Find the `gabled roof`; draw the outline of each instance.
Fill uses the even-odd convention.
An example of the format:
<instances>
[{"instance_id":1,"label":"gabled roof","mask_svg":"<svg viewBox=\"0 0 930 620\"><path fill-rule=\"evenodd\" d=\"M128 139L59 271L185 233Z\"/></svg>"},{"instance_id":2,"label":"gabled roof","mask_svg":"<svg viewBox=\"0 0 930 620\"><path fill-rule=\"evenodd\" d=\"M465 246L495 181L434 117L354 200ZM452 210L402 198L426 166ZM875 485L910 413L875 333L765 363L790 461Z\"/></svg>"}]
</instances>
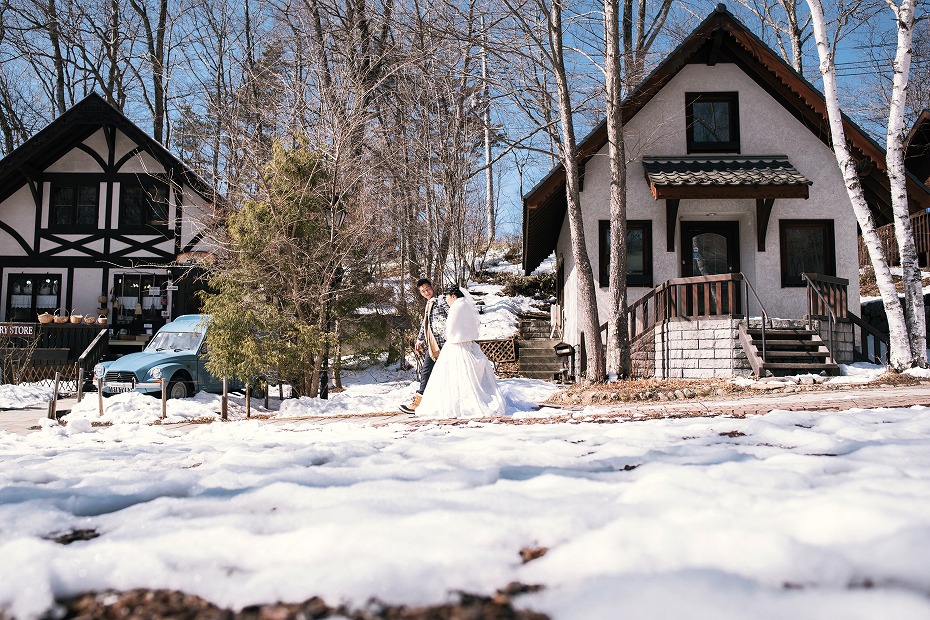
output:
<instances>
[{"instance_id":1,"label":"gabled roof","mask_svg":"<svg viewBox=\"0 0 930 620\"><path fill-rule=\"evenodd\" d=\"M727 11L721 3L624 101L622 114L625 125L673 78L689 63L734 63L824 143L831 147L828 116L823 94L799 74L777 54ZM556 245L566 210L564 167L557 165L523 199L524 270L529 273L545 259ZM879 224L891 221L890 192L887 176L884 150L844 114L844 129L854 157L863 162L862 183ZM579 162L582 166L607 143L606 122L602 122L578 144ZM913 212L930 207L930 190L910 174L907 181Z\"/></svg>"},{"instance_id":2,"label":"gabled roof","mask_svg":"<svg viewBox=\"0 0 930 620\"><path fill-rule=\"evenodd\" d=\"M178 179L183 181L209 202L216 200L212 187L192 170L100 96L95 93L91 93L62 114L0 161L0 201L4 200L71 150L103 127L116 128L157 160Z\"/></svg>"}]
</instances>

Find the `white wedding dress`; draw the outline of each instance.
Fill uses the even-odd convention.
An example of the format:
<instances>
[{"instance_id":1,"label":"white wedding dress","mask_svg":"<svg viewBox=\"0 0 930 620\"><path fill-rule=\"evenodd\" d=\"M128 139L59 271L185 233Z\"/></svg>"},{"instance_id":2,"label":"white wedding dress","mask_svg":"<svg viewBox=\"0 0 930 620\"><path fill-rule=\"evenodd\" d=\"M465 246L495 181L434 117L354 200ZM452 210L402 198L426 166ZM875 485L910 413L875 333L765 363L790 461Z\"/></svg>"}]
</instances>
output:
<instances>
[{"instance_id":1,"label":"white wedding dress","mask_svg":"<svg viewBox=\"0 0 930 620\"><path fill-rule=\"evenodd\" d=\"M505 401L496 381L492 364L483 353L477 343L479 323L477 308L467 295L455 301L450 307L445 330L446 339L431 374L420 405L416 410L417 417L430 418L480 418L505 415Z\"/></svg>"}]
</instances>

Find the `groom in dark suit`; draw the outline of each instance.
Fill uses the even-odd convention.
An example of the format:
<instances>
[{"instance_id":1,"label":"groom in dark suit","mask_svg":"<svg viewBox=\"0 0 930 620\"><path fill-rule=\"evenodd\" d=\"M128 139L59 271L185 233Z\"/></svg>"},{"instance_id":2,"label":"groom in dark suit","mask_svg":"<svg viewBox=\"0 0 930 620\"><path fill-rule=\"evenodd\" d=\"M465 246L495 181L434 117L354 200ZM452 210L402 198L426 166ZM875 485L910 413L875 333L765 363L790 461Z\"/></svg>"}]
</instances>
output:
<instances>
[{"instance_id":1,"label":"groom in dark suit","mask_svg":"<svg viewBox=\"0 0 930 620\"><path fill-rule=\"evenodd\" d=\"M410 404L402 404L399 408L403 413L413 414L420 403L435 362L445 341L445 325L449 310L448 304L443 296L436 296L431 281L426 278L422 278L417 281L416 286L421 296L427 300L421 325L415 344L416 353L421 353L425 347L427 352L420 374L420 385Z\"/></svg>"}]
</instances>

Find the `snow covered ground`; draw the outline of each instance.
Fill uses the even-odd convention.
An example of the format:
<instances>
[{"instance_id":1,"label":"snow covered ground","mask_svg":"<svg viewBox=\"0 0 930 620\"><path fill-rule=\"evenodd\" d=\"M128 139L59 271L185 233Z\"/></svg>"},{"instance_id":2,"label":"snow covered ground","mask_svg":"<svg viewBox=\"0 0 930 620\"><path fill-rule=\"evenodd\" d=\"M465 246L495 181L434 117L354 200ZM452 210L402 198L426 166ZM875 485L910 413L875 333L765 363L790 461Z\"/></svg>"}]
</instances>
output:
<instances>
[{"instance_id":1,"label":"snow covered ground","mask_svg":"<svg viewBox=\"0 0 930 620\"><path fill-rule=\"evenodd\" d=\"M54 599L95 589L176 588L233 608L265 602L302 601L319 594L331 605L344 602L361 608L371 596L390 604L446 603L457 590L487 595L513 581L545 586L540 592L519 597L515 604L561 618L785 618L928 618L930 607L930 411L915 409L853 410L841 413L777 412L745 419L715 418L670 419L611 424L373 426L352 422L296 421L272 425L251 421L199 425L187 433L170 432L172 427L128 422L102 428L75 420L64 427L43 420L43 429L25 436L0 433L0 607L19 618L35 618L53 606ZM77 529L95 530L99 537L62 546L50 538ZM523 547L548 547L544 556L523 565L518 554Z\"/></svg>"},{"instance_id":2,"label":"snow covered ground","mask_svg":"<svg viewBox=\"0 0 930 620\"><path fill-rule=\"evenodd\" d=\"M206 394L169 402L167 422L213 420L184 430L155 422L162 412L159 400L130 393L106 399L103 419L94 394L72 410L65 426L40 418L41 430L23 436L0 432L0 612L27 620L47 614L59 599L90 591L168 588L188 592L229 608L322 596L328 604L363 608L372 597L389 604L436 604L454 600L458 591L488 595L512 582L542 585L541 591L516 598L515 605L562 619L915 619L930 617L930 409L857 409L839 413L777 411L744 419L721 417L647 420L609 424L582 421L554 424L468 423L462 426L383 424L352 416L394 410L416 390L412 373L372 367L345 375L346 391L332 394L330 400L287 400L264 412L255 398L253 413L275 417L274 424L245 419L242 396L233 397L230 423L218 423L219 397ZM510 379L500 381L512 418L546 417L535 405L557 388L538 380ZM501 297L486 287L483 337L501 337L515 330L514 308L529 302ZM37 388L0 386L0 407L17 408L48 399ZM882 369L856 364L834 381L873 381ZM53 539L78 529L97 536L65 545ZM546 548L544 556L523 564L520 549Z\"/></svg>"}]
</instances>

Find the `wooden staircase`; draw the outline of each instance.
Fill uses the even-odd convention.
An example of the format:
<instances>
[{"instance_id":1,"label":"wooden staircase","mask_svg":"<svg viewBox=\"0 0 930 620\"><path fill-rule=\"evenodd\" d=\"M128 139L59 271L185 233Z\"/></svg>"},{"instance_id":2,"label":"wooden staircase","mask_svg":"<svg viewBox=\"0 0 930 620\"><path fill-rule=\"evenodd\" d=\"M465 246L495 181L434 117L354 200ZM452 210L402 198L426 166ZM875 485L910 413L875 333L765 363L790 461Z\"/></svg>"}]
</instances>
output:
<instances>
[{"instance_id":1,"label":"wooden staircase","mask_svg":"<svg viewBox=\"0 0 930 620\"><path fill-rule=\"evenodd\" d=\"M839 375L839 368L833 359L833 355L820 336L819 332L802 327L790 327L766 328L763 347L763 331L761 327L749 327L745 322L740 324L739 336L742 347L755 374L761 378L768 375L783 376L802 374L818 374Z\"/></svg>"},{"instance_id":2,"label":"wooden staircase","mask_svg":"<svg viewBox=\"0 0 930 620\"><path fill-rule=\"evenodd\" d=\"M554 346L562 341L550 337L551 329L549 315L542 313L526 313L519 316L520 326L519 355L518 353L519 374L523 377L541 379L550 381L562 377L563 366L562 359L556 355Z\"/></svg>"}]
</instances>

